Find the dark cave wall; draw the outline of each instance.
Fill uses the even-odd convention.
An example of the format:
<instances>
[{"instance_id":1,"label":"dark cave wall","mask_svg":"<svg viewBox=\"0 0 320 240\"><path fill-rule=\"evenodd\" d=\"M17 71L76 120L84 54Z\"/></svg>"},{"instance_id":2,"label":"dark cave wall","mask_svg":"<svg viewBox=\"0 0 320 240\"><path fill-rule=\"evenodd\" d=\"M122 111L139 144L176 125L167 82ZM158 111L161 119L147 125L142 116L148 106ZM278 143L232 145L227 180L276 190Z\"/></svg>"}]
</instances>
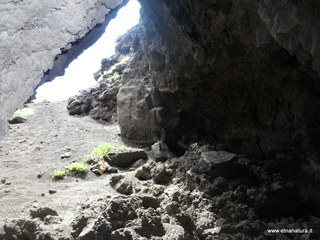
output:
<instances>
[{"instance_id":1,"label":"dark cave wall","mask_svg":"<svg viewBox=\"0 0 320 240\"><path fill-rule=\"evenodd\" d=\"M216 143L219 148L239 153L244 153L254 158L278 160L284 162L283 155L291 155L291 163L295 163L300 170L302 164L311 175L319 175L320 130L319 126L320 90L317 60L318 42L314 35L318 25L319 12L307 4L308 1L190 1L150 1L140 0L142 7L142 19L135 36L134 58L123 76L123 80L126 84L118 96L118 118L123 136L141 142L153 142L161 138L161 129L165 129L167 142L173 145L181 140L185 144L196 141L204 140ZM306 34L312 28L312 34ZM287 174L294 175L295 171Z\"/></svg>"},{"instance_id":2,"label":"dark cave wall","mask_svg":"<svg viewBox=\"0 0 320 240\"><path fill-rule=\"evenodd\" d=\"M135 52L135 59L127 70L124 81L129 81L128 87L138 85L139 79L147 79L149 99L144 105L139 98L140 104L157 113L151 116L155 121L154 132L158 127L174 131L177 137L185 137L186 141L203 137L211 141L218 140L228 148L241 152L252 152L252 155L271 156L280 150L288 152L293 151L298 143L303 147L303 141L307 141L306 132L317 132L319 117L316 113L319 108L318 100L319 82L318 76L306 62L301 63L296 56L291 55L268 34L266 25L257 14L257 5L251 1L214 1L205 1L200 3L191 1L141 1L143 6L142 21L137 38L140 45ZM124 126L123 135L134 138L135 132ZM138 118L130 125L144 127L143 119ZM148 141L151 135L147 133L140 139ZM297 143L291 150L288 143Z\"/></svg>"}]
</instances>

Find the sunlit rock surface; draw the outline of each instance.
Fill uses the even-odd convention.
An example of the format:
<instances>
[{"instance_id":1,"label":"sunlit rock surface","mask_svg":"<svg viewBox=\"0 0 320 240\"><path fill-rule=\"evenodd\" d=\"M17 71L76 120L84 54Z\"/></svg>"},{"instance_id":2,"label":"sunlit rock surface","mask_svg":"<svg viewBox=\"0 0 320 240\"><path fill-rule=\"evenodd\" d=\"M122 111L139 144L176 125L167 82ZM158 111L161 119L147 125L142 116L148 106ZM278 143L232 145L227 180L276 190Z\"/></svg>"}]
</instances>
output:
<instances>
[{"instance_id":1,"label":"sunlit rock surface","mask_svg":"<svg viewBox=\"0 0 320 240\"><path fill-rule=\"evenodd\" d=\"M33 91L40 81L50 80L55 75L63 75L64 69L70 60L78 55L103 32L103 28L94 29L93 34L87 34L98 24L105 25L108 21L107 15L125 0L92 0L59 1L57 0L13 0L11 1L3 1L0 5L1 18L0 23L0 68L1 72L0 85L0 139L3 135L6 128L6 118L18 107L32 95ZM77 43L76 47L72 47L74 43ZM50 74L49 69L53 69ZM82 42L78 41L84 38ZM47 73L46 77L43 73Z\"/></svg>"}]
</instances>

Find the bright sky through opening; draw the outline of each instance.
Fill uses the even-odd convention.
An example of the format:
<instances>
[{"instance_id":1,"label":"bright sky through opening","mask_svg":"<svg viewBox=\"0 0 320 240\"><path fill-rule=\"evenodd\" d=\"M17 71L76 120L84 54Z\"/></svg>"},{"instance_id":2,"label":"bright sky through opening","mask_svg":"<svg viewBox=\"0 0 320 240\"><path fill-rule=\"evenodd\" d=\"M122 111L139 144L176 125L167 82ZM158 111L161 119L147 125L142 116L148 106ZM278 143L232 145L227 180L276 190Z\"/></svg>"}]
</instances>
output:
<instances>
[{"instance_id":1,"label":"bright sky through opening","mask_svg":"<svg viewBox=\"0 0 320 240\"><path fill-rule=\"evenodd\" d=\"M64 76L56 77L53 81L44 84L37 89L37 96L36 94L37 101L41 101L45 99L53 101L65 100L72 96L77 94L79 91L96 85L96 82L92 74L100 69L101 61L104 58L112 56L115 50L115 42L117 38L127 32L129 29L138 24L140 15L139 16L140 4L135 0L130 0L126 6L120 9L116 17L110 21L103 35L98 39L96 43L82 53L78 58L73 61L65 71Z\"/></svg>"}]
</instances>

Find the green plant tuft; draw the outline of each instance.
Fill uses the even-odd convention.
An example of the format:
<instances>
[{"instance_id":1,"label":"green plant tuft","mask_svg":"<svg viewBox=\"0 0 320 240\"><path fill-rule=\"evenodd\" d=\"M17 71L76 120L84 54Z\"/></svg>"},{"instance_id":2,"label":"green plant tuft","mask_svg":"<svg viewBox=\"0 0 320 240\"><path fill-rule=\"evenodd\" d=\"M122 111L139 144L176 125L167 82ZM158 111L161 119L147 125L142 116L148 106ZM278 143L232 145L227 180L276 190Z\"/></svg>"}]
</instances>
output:
<instances>
[{"instance_id":1,"label":"green plant tuft","mask_svg":"<svg viewBox=\"0 0 320 240\"><path fill-rule=\"evenodd\" d=\"M121 77L120 76L119 72L114 72L113 74L113 78L116 80L117 80Z\"/></svg>"},{"instance_id":2,"label":"green plant tuft","mask_svg":"<svg viewBox=\"0 0 320 240\"><path fill-rule=\"evenodd\" d=\"M111 144L107 142L102 144L101 144L95 148L91 151L91 155L94 156L99 157L108 156L109 152L109 151L112 147L112 144Z\"/></svg>"},{"instance_id":3,"label":"green plant tuft","mask_svg":"<svg viewBox=\"0 0 320 240\"><path fill-rule=\"evenodd\" d=\"M79 163L75 162L73 163L72 163L68 166L66 166L66 169L71 172L82 173L86 172L86 170L87 170L85 165L83 163Z\"/></svg>"},{"instance_id":4,"label":"green plant tuft","mask_svg":"<svg viewBox=\"0 0 320 240\"><path fill-rule=\"evenodd\" d=\"M52 178L59 179L65 178L64 177L66 173L65 171L57 170L55 170L52 175Z\"/></svg>"},{"instance_id":5,"label":"green plant tuft","mask_svg":"<svg viewBox=\"0 0 320 240\"><path fill-rule=\"evenodd\" d=\"M13 115L13 117L23 117L30 116L34 114L34 109L30 108L24 108L22 109L18 109Z\"/></svg>"},{"instance_id":6,"label":"green plant tuft","mask_svg":"<svg viewBox=\"0 0 320 240\"><path fill-rule=\"evenodd\" d=\"M44 99L40 102L43 103L48 103L51 102L47 99Z\"/></svg>"}]
</instances>

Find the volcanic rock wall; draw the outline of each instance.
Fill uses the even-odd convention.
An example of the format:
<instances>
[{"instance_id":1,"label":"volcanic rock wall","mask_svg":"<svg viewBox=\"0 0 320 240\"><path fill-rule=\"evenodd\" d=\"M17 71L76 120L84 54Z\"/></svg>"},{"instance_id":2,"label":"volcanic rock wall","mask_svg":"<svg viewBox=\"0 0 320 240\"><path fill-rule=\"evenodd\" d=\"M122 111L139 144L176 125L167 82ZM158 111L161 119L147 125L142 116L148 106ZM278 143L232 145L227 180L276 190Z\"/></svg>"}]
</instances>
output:
<instances>
[{"instance_id":1,"label":"volcanic rock wall","mask_svg":"<svg viewBox=\"0 0 320 240\"><path fill-rule=\"evenodd\" d=\"M125 83L118 96L118 119L123 136L137 141L150 143L162 137L172 149L202 139L216 143L219 148L248 155L260 159L272 159L277 163L277 167L282 168L292 176L300 172L301 165L313 179L314 183L320 182L320 151L320 115L319 42L318 38L320 13L318 1L268 1L233 1L229 0L203 1L182 0L170 1L140 0L142 6L141 23L135 36L134 46L135 54L122 78ZM290 165L290 170L285 170Z\"/></svg>"},{"instance_id":2,"label":"volcanic rock wall","mask_svg":"<svg viewBox=\"0 0 320 240\"><path fill-rule=\"evenodd\" d=\"M0 7L1 16L0 23L0 67L1 71L0 86L0 139L6 130L6 120L15 109L30 97L39 82L49 80L58 75L62 75L69 62L76 57L102 34L107 23L114 15L112 10L126 1L122 0L77 0L69 1L47 0L12 0L1 2Z\"/></svg>"},{"instance_id":3,"label":"volcanic rock wall","mask_svg":"<svg viewBox=\"0 0 320 240\"><path fill-rule=\"evenodd\" d=\"M291 1L274 2L262 1L256 3L252 1L204 1L198 4L191 1L141 1L143 6L142 21L140 29L136 36L137 47L136 58L125 72L124 81L131 81L121 90L127 94L119 94L120 101L118 110L120 113L119 120L124 136L138 140L151 142L155 139L152 133L161 128L175 131L178 139L187 135L196 139L200 136L213 140L223 140L225 145L234 150L265 156L278 149L291 151L288 142L303 140L301 135L293 139L292 133L302 134L301 130L312 128L312 132L317 133L319 102L318 104L319 78L317 74L318 42L315 34L318 24L315 20L318 12L302 2L295 6ZM139 117L132 117L140 111L148 115L150 111L154 124L153 132L146 132L137 138L137 131L142 133L146 123ZM124 106L131 104L131 109L123 111L123 104L127 98L132 99Z\"/></svg>"}]
</instances>

